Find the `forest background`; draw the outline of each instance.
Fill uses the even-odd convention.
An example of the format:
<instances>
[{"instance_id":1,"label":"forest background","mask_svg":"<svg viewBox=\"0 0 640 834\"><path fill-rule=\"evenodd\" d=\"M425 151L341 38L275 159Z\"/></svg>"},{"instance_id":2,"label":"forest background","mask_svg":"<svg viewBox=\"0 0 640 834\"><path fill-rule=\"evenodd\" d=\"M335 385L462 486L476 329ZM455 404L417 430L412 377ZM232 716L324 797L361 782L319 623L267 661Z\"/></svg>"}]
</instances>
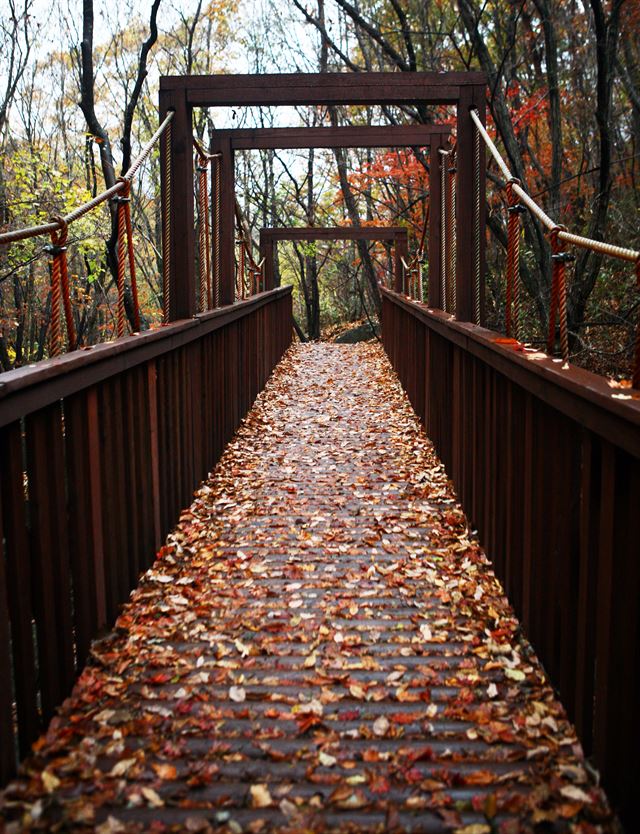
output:
<instances>
[{"instance_id":1,"label":"forest background","mask_svg":"<svg viewBox=\"0 0 640 834\"><path fill-rule=\"evenodd\" d=\"M550 216L577 233L640 249L640 0L569 0L351 0L187 0L128 0L115 4L95 4L90 0L2 0L0 19L0 231L40 223L68 211L114 182L157 128L158 78L165 73L482 70L488 75L489 125L515 174ZM291 152L261 151L238 153L236 164L238 196L244 224L255 243L262 226L371 224L406 225L415 252L427 212L429 185L428 160L420 149ZM391 253L380 244L280 244L276 261L277 279L295 284L295 312L300 337L316 339L343 322L375 321L379 304L378 280L388 281ZM628 376L640 299L633 268L585 251L576 253L570 276L568 312L573 362L616 377ZM47 357L50 320L50 258L43 238L0 247L0 371ZM75 323L80 346L114 338L116 221L113 204L85 216L71 227L68 251ZM448 108L407 107L277 108L195 111L193 132L204 145L215 128L247 126L455 122ZM161 233L157 150L132 185L132 212L143 329L161 321ZM521 273L526 291L522 332L532 345L545 342L551 269L549 242L534 218L524 217ZM504 327L505 192L498 170L489 164L487 322L497 330Z\"/></svg>"}]
</instances>

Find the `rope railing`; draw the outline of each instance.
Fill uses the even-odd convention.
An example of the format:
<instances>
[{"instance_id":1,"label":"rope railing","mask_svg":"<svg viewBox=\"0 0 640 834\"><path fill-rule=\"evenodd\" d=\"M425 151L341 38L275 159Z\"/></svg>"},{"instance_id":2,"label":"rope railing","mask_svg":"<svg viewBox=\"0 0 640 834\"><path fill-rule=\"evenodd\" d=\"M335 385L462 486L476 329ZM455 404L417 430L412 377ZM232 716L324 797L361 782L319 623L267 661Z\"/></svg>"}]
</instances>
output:
<instances>
[{"instance_id":1,"label":"rope railing","mask_svg":"<svg viewBox=\"0 0 640 834\"><path fill-rule=\"evenodd\" d=\"M457 254L456 215L457 187L456 144L449 150L440 148L440 207L441 229L440 254L440 285L441 307L443 311L455 314L457 302L456 266Z\"/></svg>"},{"instance_id":2,"label":"rope railing","mask_svg":"<svg viewBox=\"0 0 640 834\"><path fill-rule=\"evenodd\" d=\"M125 188L125 182L130 181L151 152L155 144L163 133L175 114L171 110L154 135L144 147L140 154L124 175L112 186L64 216L57 216L48 223L0 233L0 245L16 242L61 230L86 214L103 203L112 198Z\"/></svg>"},{"instance_id":3,"label":"rope railing","mask_svg":"<svg viewBox=\"0 0 640 834\"><path fill-rule=\"evenodd\" d=\"M535 202L513 175L484 126L476 110L472 109L470 115L477 129L476 136L482 138L506 180L509 217L507 227L507 266L506 327L507 335L519 339L520 315L519 260L520 256L519 245L521 231L519 218L525 207L544 225L549 233L552 256L552 276L547 343L547 351L553 354L556 340L556 325L559 329L561 354L565 363L569 362L569 339L567 317L566 265L574 259L573 255L566 251L566 244L635 264L636 282L640 290L640 252L603 241L596 240L569 232L565 226L557 223ZM636 328L634 364L632 382L633 388L640 388L640 319Z\"/></svg>"},{"instance_id":4,"label":"rope railing","mask_svg":"<svg viewBox=\"0 0 640 834\"><path fill-rule=\"evenodd\" d=\"M205 152L194 137L193 141L196 149L195 163L198 174L198 193L197 197L198 213L198 251L199 285L198 301L200 313L212 308L216 294L213 283L214 278L212 269L211 246L211 233L209 191L209 178L210 162L219 158L220 154L210 154Z\"/></svg>"},{"instance_id":5,"label":"rope railing","mask_svg":"<svg viewBox=\"0 0 640 834\"><path fill-rule=\"evenodd\" d=\"M192 139L195 150L195 162L198 175L197 203L198 209L198 271L199 275L198 304L200 312L220 306L220 216L221 194L221 162L222 154L218 152L206 152L194 135Z\"/></svg>"},{"instance_id":6,"label":"rope railing","mask_svg":"<svg viewBox=\"0 0 640 834\"><path fill-rule=\"evenodd\" d=\"M163 323L167 325L170 319L171 297L171 225L172 189L171 153L172 141L172 126L170 118L166 123L162 138L161 155L161 168L163 181L161 190L162 208L162 276L163 298Z\"/></svg>"},{"instance_id":7,"label":"rope railing","mask_svg":"<svg viewBox=\"0 0 640 834\"><path fill-rule=\"evenodd\" d=\"M50 355L54 357L62 354L63 342L61 316L61 302L63 307L67 334L68 350L75 350L77 344L71 302L67 257L68 230L70 225L107 201L113 201L116 206L117 234L117 278L116 282L118 299L116 318L116 337L125 335L126 314L125 305L125 269L128 261L133 308L133 332L140 331L140 312L136 278L130 205L130 195L131 181L158 141L170 126L174 114L171 110L124 175L118 178L116 183L63 216L58 214L46 223L0 233L0 245L6 245L48 234L52 241L43 250L51 256L51 310ZM168 272L169 230L165 220L163 227L163 287L168 291ZM169 168L169 187L164 190L170 200L170 165ZM170 140L164 143L170 155ZM166 295L164 306L168 308Z\"/></svg>"},{"instance_id":8,"label":"rope railing","mask_svg":"<svg viewBox=\"0 0 640 834\"><path fill-rule=\"evenodd\" d=\"M422 268L423 264L426 235L429 223L430 204L428 202L417 248L415 254L407 261L402 255L400 258L402 277L402 293L409 296L414 300L422 301L424 292L423 277L423 273Z\"/></svg>"},{"instance_id":9,"label":"rope railing","mask_svg":"<svg viewBox=\"0 0 640 834\"><path fill-rule=\"evenodd\" d=\"M245 295L252 296L264 289L264 269L265 257L259 263L254 259L251 249L251 242L243 225L241 212L237 202L235 209L237 233L236 243L239 248L238 269L236 279L236 296L245 299ZM249 286L246 282L247 272L249 277Z\"/></svg>"}]
</instances>

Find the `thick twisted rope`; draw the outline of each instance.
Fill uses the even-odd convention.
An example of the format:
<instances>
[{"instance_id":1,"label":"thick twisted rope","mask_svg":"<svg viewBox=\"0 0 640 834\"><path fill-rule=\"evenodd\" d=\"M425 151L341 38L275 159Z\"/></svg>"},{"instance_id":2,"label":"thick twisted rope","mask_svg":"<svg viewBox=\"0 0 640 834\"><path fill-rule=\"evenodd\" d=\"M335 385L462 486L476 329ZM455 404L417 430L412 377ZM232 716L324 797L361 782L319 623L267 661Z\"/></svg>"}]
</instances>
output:
<instances>
[{"instance_id":1,"label":"thick twisted rope","mask_svg":"<svg viewBox=\"0 0 640 834\"><path fill-rule=\"evenodd\" d=\"M505 324L506 336L512 336L519 339L520 319L520 214L523 209L514 190L514 185L518 184L517 180L510 180L507 184L508 219L507 224L507 279Z\"/></svg>"},{"instance_id":2,"label":"thick twisted rope","mask_svg":"<svg viewBox=\"0 0 640 834\"><path fill-rule=\"evenodd\" d=\"M245 262L246 258L246 247L244 237L240 229L239 246L238 284L239 294L240 298L245 299L245 278L246 266Z\"/></svg>"},{"instance_id":3,"label":"thick twisted rope","mask_svg":"<svg viewBox=\"0 0 640 834\"><path fill-rule=\"evenodd\" d=\"M441 253L441 285L440 289L441 293L441 309L446 311L447 261L447 240L448 232L447 228L446 199L446 169L448 156L448 152L442 149L438 149L441 156L440 162L441 184L441 203L440 207L441 217L441 237L440 241Z\"/></svg>"},{"instance_id":4,"label":"thick twisted rope","mask_svg":"<svg viewBox=\"0 0 640 834\"><path fill-rule=\"evenodd\" d=\"M213 285L214 305L217 309L220 305L220 275L221 255L220 251L221 233L221 169L222 163L219 157L214 162L214 187L215 191L214 200L214 233L215 247L213 263Z\"/></svg>"},{"instance_id":5,"label":"thick twisted rope","mask_svg":"<svg viewBox=\"0 0 640 834\"><path fill-rule=\"evenodd\" d=\"M197 169L199 173L198 184L198 201L199 227L198 231L199 249L199 304L201 313L210 308L211 304L211 262L209 216L209 194L208 181L209 159L198 152L196 159Z\"/></svg>"},{"instance_id":6,"label":"thick twisted rope","mask_svg":"<svg viewBox=\"0 0 640 834\"><path fill-rule=\"evenodd\" d=\"M448 249L449 264L448 267L447 308L449 312L455 314L457 301L457 239L456 222L457 200L457 183L456 150L454 145L451 154L451 166L449 169L449 202L450 210Z\"/></svg>"},{"instance_id":7,"label":"thick twisted rope","mask_svg":"<svg viewBox=\"0 0 640 834\"><path fill-rule=\"evenodd\" d=\"M163 323L168 323L170 319L171 295L171 221L172 199L172 168L171 164L172 144L172 127L169 122L165 133L162 151L163 186L162 197L162 251L163 255L162 266L163 308Z\"/></svg>"},{"instance_id":8,"label":"thick twisted rope","mask_svg":"<svg viewBox=\"0 0 640 834\"><path fill-rule=\"evenodd\" d=\"M553 267L547 347L551 353L555 344L555 321L558 308L560 312L560 336L563 359L568 362L568 335L566 319L566 292L565 265L570 256L561 248L561 244L569 244L601 254L634 263L637 274L640 252L635 250L574 234L550 218L513 177L505 161L500 154L481 121L477 111L471 109L470 114L479 134L484 141L507 181L512 181L512 191L540 222L549 230L552 248ZM640 383L640 370L634 371L634 387ZM636 368L640 363L639 358L636 362Z\"/></svg>"},{"instance_id":9,"label":"thick twisted rope","mask_svg":"<svg viewBox=\"0 0 640 834\"><path fill-rule=\"evenodd\" d=\"M50 232L51 244L46 247L46 251L52 255L51 272L51 319L50 352L51 357L59 356L62 352L61 301L63 302L69 346L69 350L73 350L77 347L70 297L66 249L68 233L68 226L63 217L57 216L54 219L56 227Z\"/></svg>"},{"instance_id":10,"label":"thick twisted rope","mask_svg":"<svg viewBox=\"0 0 640 834\"><path fill-rule=\"evenodd\" d=\"M118 301L116 321L117 325L117 337L125 336L126 322L125 299L125 275L126 263L128 259L133 306L133 332L139 332L141 328L134 253L130 205L130 180L123 180L125 189L116 197L117 205L118 238L117 247L117 283Z\"/></svg>"},{"instance_id":11,"label":"thick twisted rope","mask_svg":"<svg viewBox=\"0 0 640 834\"><path fill-rule=\"evenodd\" d=\"M558 226L550 231L550 237L552 252L552 279L549 320L549 329L547 343L547 351L553 354L555 346L556 316L559 317L560 338L562 359L566 363L569 359L569 352L567 318L566 271L566 263L573 258L565 250L560 235L562 228Z\"/></svg>"},{"instance_id":12,"label":"thick twisted rope","mask_svg":"<svg viewBox=\"0 0 640 834\"><path fill-rule=\"evenodd\" d=\"M473 172L474 176L473 183L474 207L473 247L474 259L474 322L479 325L481 322L481 275L480 238L481 233L480 224L481 197L480 190L480 133L477 129L474 135L474 157Z\"/></svg>"},{"instance_id":13,"label":"thick twisted rope","mask_svg":"<svg viewBox=\"0 0 640 834\"><path fill-rule=\"evenodd\" d=\"M126 314L125 313L125 257L126 231L125 206L122 195L118 195L117 217L118 227L117 256L117 297L116 334L118 338L124 337L125 333Z\"/></svg>"},{"instance_id":14,"label":"thick twisted rope","mask_svg":"<svg viewBox=\"0 0 640 834\"><path fill-rule=\"evenodd\" d=\"M123 182L132 178L151 152L152 148L169 127L174 114L171 110L151 139L143 148L140 154L119 181L109 188L64 216L56 216L49 223L6 232L0 234L0 245L34 237L44 234L49 234L57 230L62 230L64 223L68 226L73 222L86 214L104 202L112 198L124 188Z\"/></svg>"}]
</instances>

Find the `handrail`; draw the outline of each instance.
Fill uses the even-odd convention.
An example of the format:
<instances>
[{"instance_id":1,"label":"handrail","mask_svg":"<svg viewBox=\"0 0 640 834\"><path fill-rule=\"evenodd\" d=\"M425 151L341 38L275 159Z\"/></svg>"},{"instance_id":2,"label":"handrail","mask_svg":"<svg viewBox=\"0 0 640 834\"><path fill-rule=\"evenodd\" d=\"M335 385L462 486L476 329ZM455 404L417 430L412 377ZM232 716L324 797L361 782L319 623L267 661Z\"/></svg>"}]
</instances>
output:
<instances>
[{"instance_id":1,"label":"handrail","mask_svg":"<svg viewBox=\"0 0 640 834\"><path fill-rule=\"evenodd\" d=\"M0 245L19 241L62 230L67 226L104 202L110 199L126 188L126 184L131 181L136 172L148 156L155 144L162 135L174 116L174 111L169 111L167 116L127 171L115 184L98 195L60 218L47 223L6 232L0 234Z\"/></svg>"},{"instance_id":2,"label":"handrail","mask_svg":"<svg viewBox=\"0 0 640 834\"><path fill-rule=\"evenodd\" d=\"M519 270L519 224L517 211L522 210L519 201L545 226L550 236L553 264L547 345L548 352L553 352L555 341L556 315L559 314L560 339L562 356L565 364L569 361L569 336L567 320L567 295L565 275L566 261L571 258L564 250L564 243L603 255L634 263L637 283L640 289L640 251L627 248L572 233L564 226L555 222L533 199L524 189L518 179L514 177L483 124L476 109L471 108L470 115L478 131L506 179L509 217L507 241L507 293L506 324L507 336L511 336L511 305L514 295L517 301ZM632 379L632 387L640 390L640 320L636 329ZM518 322L516 314L516 336Z\"/></svg>"},{"instance_id":3,"label":"handrail","mask_svg":"<svg viewBox=\"0 0 640 834\"><path fill-rule=\"evenodd\" d=\"M0 428L32 411L94 385L117 372L128 369L203 337L241 318L249 312L268 306L271 302L291 294L292 286L285 285L253 296L244 300L151 329L138 334L84 348L56 357L51 357L31 365L17 368L0 374Z\"/></svg>"},{"instance_id":4,"label":"handrail","mask_svg":"<svg viewBox=\"0 0 640 834\"><path fill-rule=\"evenodd\" d=\"M507 182L511 182L514 190L523 202L549 230L558 229L558 238L568 243L606 255L636 263L640 258L640 251L618 246L604 241L599 241L571 233L547 215L544 211L521 186L509 169L506 162L500 154L480 119L477 110L471 108L470 115L491 153L504 175Z\"/></svg>"}]
</instances>

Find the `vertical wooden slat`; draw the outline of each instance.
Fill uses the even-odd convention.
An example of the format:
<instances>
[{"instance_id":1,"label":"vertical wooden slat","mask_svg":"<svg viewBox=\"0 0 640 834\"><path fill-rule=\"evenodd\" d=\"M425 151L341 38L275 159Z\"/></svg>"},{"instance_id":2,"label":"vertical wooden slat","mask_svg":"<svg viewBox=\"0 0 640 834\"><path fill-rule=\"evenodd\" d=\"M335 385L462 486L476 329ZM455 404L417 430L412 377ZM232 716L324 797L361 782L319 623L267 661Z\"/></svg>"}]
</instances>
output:
<instances>
[{"instance_id":1,"label":"vertical wooden slat","mask_svg":"<svg viewBox=\"0 0 640 834\"><path fill-rule=\"evenodd\" d=\"M155 361L148 364L147 371L147 377L149 408L149 431L152 503L153 519L154 549L156 550L160 547L163 534L163 528L161 512L159 448L158 413L157 382L157 371Z\"/></svg>"},{"instance_id":2,"label":"vertical wooden slat","mask_svg":"<svg viewBox=\"0 0 640 834\"><path fill-rule=\"evenodd\" d=\"M638 603L640 596L640 563L637 539L628 532L634 528L640 503L640 460L624 453L618 448L616 455L615 511L614 528L614 561L612 575L612 601L610 635L610 665L616 683L608 688L608 723L609 729L606 758L598 762L609 790L612 803L619 809L623 820L633 821L635 812L635 794L637 782L637 752L640 741L640 719L638 713L640 698L640 615Z\"/></svg>"},{"instance_id":3,"label":"vertical wooden slat","mask_svg":"<svg viewBox=\"0 0 640 834\"><path fill-rule=\"evenodd\" d=\"M71 613L71 577L69 564L62 412L60 402L27 416L26 420L27 462L31 538L33 611L37 629L39 674L43 720L48 721L57 705L69 691L75 676Z\"/></svg>"},{"instance_id":4,"label":"vertical wooden slat","mask_svg":"<svg viewBox=\"0 0 640 834\"><path fill-rule=\"evenodd\" d=\"M11 639L7 593L7 580L5 571L4 534L2 511L2 501L0 496L0 680L2 684L0 688L0 784L5 784L14 774L16 769L17 755L13 716L13 672L11 658Z\"/></svg>"},{"instance_id":5,"label":"vertical wooden slat","mask_svg":"<svg viewBox=\"0 0 640 834\"><path fill-rule=\"evenodd\" d=\"M127 371L122 381L123 432L125 491L127 511L127 528L128 554L127 565L128 589L134 588L141 569L141 555L143 547L141 536L143 510L141 505L143 498L139 455L141 440L138 431L138 416L144 412L143 404L139 399L137 382L138 368Z\"/></svg>"},{"instance_id":6,"label":"vertical wooden slat","mask_svg":"<svg viewBox=\"0 0 640 834\"><path fill-rule=\"evenodd\" d=\"M597 573L598 603L598 615L595 638L596 663L594 718L594 750L599 764L606 763L610 731L609 723L611 716L610 703L612 674L611 659L611 617L614 601L612 597L613 583L615 525L615 448L609 443L602 443L602 454L601 490L599 512L600 519L599 530L599 547Z\"/></svg>"},{"instance_id":7,"label":"vertical wooden slat","mask_svg":"<svg viewBox=\"0 0 640 834\"><path fill-rule=\"evenodd\" d=\"M21 423L15 422L0 429L0 483L4 528L6 558L5 562L7 595L11 626L15 694L17 707L19 752L22 757L28 752L31 743L37 736L41 727L37 706L38 692L35 670L35 654L32 627L31 573L25 495L25 488Z\"/></svg>"},{"instance_id":8,"label":"vertical wooden slat","mask_svg":"<svg viewBox=\"0 0 640 834\"><path fill-rule=\"evenodd\" d=\"M98 629L98 607L96 603L95 583L96 565L94 518L92 512L92 494L96 486L91 470L88 420L87 393L83 392L65 400L65 445L67 466L69 538L70 561L73 580L73 603L75 638L79 665L83 664L88 655L90 642Z\"/></svg>"},{"instance_id":9,"label":"vertical wooden slat","mask_svg":"<svg viewBox=\"0 0 640 834\"><path fill-rule=\"evenodd\" d=\"M103 521L101 439L98 390L94 387L87 392L87 416L89 465L91 492L91 522L93 537L93 558L95 581L95 593L97 617L97 628L102 628L107 622L108 616L107 582L105 556L105 539Z\"/></svg>"},{"instance_id":10,"label":"vertical wooden slat","mask_svg":"<svg viewBox=\"0 0 640 834\"><path fill-rule=\"evenodd\" d=\"M523 511L522 570L522 619L525 624L529 624L532 604L531 591L532 538L535 521L533 515L533 478L534 458L533 435L533 411L531 395L526 393L524 407L524 458L522 474L523 480Z\"/></svg>"},{"instance_id":11,"label":"vertical wooden slat","mask_svg":"<svg viewBox=\"0 0 640 834\"><path fill-rule=\"evenodd\" d=\"M579 568L577 594L577 633L575 667L575 708L574 721L586 750L590 750L592 742L592 718L594 675L594 645L595 621L591 614L594 606L597 550L597 516L596 509L599 499L599 488L600 466L598 445L594 443L590 432L583 430L581 434L580 513L579 546Z\"/></svg>"}]
</instances>

